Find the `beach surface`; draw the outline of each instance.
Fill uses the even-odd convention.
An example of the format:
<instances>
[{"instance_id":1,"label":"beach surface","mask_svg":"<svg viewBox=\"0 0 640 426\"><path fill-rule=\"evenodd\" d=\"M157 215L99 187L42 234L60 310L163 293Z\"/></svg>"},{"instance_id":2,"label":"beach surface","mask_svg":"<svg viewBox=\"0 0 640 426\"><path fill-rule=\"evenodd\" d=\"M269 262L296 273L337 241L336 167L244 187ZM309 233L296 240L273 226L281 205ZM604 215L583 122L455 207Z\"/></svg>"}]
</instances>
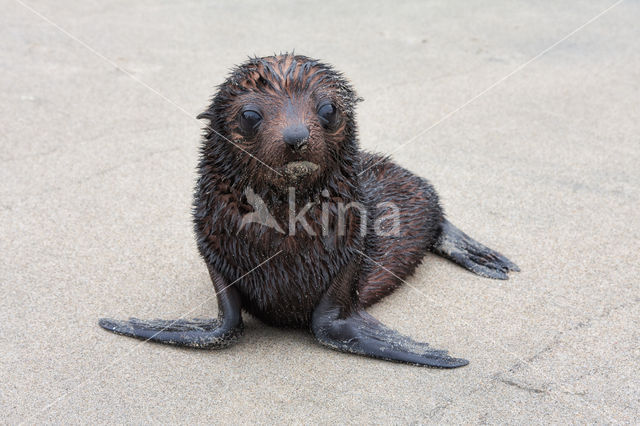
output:
<instances>
[{"instance_id":1,"label":"beach surface","mask_svg":"<svg viewBox=\"0 0 640 426\"><path fill-rule=\"evenodd\" d=\"M0 39L0 404L3 423L488 423L636 423L640 415L640 3L636 1L533 2L525 5L502 1L487 4L445 1L393 3L354 2L97 2L2 0ZM473 237L515 261L523 270L504 282L479 277L441 258L429 254L409 283L369 311L390 327L471 361L467 367L451 370L421 368L339 353L318 345L307 331L274 329L245 314L246 332L238 344L221 351L185 350L112 335L97 326L98 317L166 318L216 316L217 304L205 265L199 257L192 231L191 204L203 122L196 119L232 66L253 57L293 50L331 63L348 77L364 100L357 110L361 148L391 155L400 165L430 180L439 192L449 220Z\"/></svg>"}]
</instances>

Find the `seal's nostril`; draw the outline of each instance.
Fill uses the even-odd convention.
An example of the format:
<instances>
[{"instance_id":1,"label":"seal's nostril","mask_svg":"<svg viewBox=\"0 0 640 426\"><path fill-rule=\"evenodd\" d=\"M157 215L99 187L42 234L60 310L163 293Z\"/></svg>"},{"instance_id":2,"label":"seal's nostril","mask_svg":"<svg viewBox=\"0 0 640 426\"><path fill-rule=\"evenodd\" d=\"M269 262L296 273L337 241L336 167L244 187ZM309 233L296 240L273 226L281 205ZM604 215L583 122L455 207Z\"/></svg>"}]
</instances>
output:
<instances>
[{"instance_id":1,"label":"seal's nostril","mask_svg":"<svg viewBox=\"0 0 640 426\"><path fill-rule=\"evenodd\" d=\"M289 146L294 149L298 149L302 147L307 144L309 137L309 130L306 125L301 124L290 126L284 129L282 134L284 142Z\"/></svg>"}]
</instances>

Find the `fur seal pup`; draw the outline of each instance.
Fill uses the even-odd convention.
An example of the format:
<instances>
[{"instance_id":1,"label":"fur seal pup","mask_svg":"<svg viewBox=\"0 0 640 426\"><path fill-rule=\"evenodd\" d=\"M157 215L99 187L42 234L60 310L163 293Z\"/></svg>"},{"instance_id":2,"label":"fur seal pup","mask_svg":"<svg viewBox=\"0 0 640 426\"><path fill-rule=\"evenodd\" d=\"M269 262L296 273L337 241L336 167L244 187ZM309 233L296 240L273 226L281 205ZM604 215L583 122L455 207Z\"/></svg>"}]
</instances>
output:
<instances>
[{"instance_id":1,"label":"fur seal pup","mask_svg":"<svg viewBox=\"0 0 640 426\"><path fill-rule=\"evenodd\" d=\"M243 331L242 310L274 326L308 328L320 343L338 350L387 360L432 367L455 368L469 363L389 329L364 310L392 292L414 271L429 250L487 278L506 279L508 271L519 271L516 265L500 254L475 241L446 220L434 189L428 182L393 163L390 159L359 150L354 108L359 99L345 77L324 63L301 55L283 54L249 60L235 69L219 89L208 109L197 117L209 120L202 145L193 208L194 226L198 249L208 268L218 298L219 314L218 319L172 320L99 320L100 326L115 333L168 344L201 348L221 348L232 344Z\"/></svg>"}]
</instances>

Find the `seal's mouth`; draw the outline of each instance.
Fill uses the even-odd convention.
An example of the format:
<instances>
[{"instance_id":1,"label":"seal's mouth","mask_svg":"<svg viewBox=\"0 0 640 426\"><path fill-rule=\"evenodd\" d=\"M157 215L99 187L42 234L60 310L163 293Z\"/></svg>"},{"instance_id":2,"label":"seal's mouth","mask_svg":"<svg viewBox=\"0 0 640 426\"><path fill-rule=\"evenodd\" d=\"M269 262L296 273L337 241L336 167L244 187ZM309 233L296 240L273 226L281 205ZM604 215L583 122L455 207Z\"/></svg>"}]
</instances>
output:
<instances>
[{"instance_id":1,"label":"seal's mouth","mask_svg":"<svg viewBox=\"0 0 640 426\"><path fill-rule=\"evenodd\" d=\"M319 169L319 165L308 161L294 161L286 164L283 169L284 175L289 179L295 181L308 176Z\"/></svg>"}]
</instances>

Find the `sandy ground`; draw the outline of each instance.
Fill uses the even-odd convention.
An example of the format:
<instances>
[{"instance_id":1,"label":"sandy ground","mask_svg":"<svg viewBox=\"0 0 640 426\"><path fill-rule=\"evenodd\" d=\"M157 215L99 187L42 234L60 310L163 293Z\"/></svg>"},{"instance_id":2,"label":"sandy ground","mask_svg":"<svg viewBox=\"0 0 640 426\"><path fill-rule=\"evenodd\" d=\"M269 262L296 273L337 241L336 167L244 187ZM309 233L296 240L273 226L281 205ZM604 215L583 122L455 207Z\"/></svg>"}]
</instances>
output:
<instances>
[{"instance_id":1,"label":"sandy ground","mask_svg":"<svg viewBox=\"0 0 640 426\"><path fill-rule=\"evenodd\" d=\"M564 39L614 3L610 1L468 4L445 1L399 4L300 2L60 2L2 0L0 23L0 250L0 408L3 422L195 423L234 422L458 423L637 422L640 415L640 303L638 254L640 250L640 2L626 0ZM345 73L365 99L358 111L362 147L391 154L402 165L432 181L440 193L450 218L466 232L515 260L523 270L507 282L479 278L442 259L430 255L408 285L370 311L396 329L471 360L469 367L450 371L426 369L341 354L318 346L308 333L273 329L249 317L242 342L224 351L194 351L143 343L105 332L95 324L99 316L179 317L215 315L217 307L209 279L193 240L190 207L201 125L195 119L231 66L252 55L292 50L326 60Z\"/></svg>"}]
</instances>

